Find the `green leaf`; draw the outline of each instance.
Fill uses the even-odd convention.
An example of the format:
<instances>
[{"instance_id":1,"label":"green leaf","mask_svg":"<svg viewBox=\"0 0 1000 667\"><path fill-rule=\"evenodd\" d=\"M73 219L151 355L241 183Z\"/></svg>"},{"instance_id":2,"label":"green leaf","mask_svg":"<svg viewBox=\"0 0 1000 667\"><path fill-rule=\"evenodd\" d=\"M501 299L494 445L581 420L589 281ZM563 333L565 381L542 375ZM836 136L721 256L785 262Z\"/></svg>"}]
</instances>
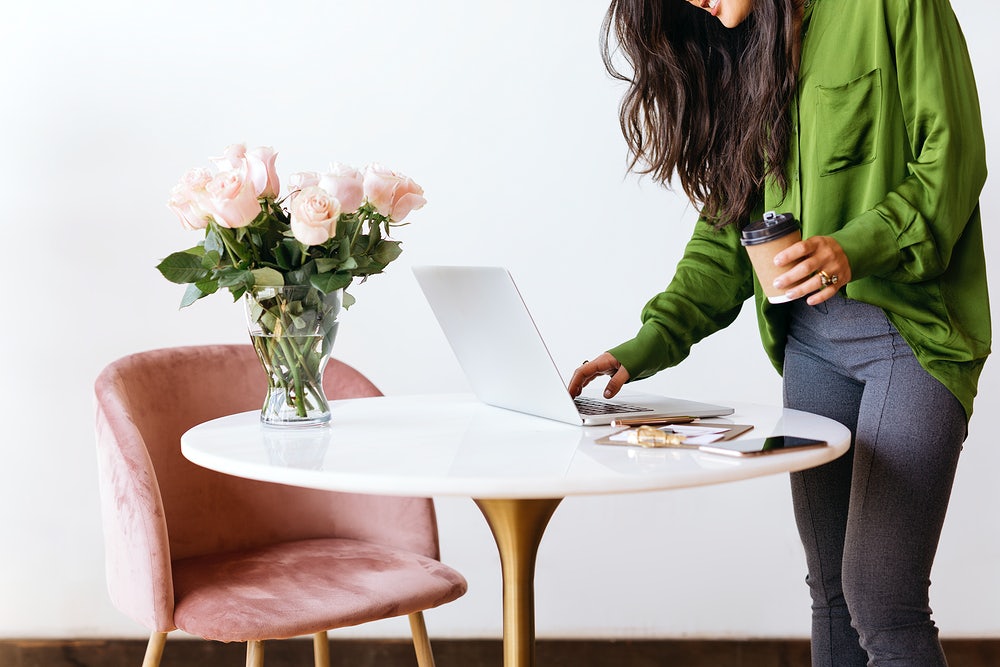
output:
<instances>
[{"instance_id":1,"label":"green leaf","mask_svg":"<svg viewBox=\"0 0 1000 667\"><path fill-rule=\"evenodd\" d=\"M219 288L218 280L212 279L206 279L208 280L199 281L193 284L203 293L203 296L215 293Z\"/></svg>"},{"instance_id":2,"label":"green leaf","mask_svg":"<svg viewBox=\"0 0 1000 667\"><path fill-rule=\"evenodd\" d=\"M200 290L196 284L189 284L182 298L180 308L186 307L192 304L206 294Z\"/></svg>"},{"instance_id":3,"label":"green leaf","mask_svg":"<svg viewBox=\"0 0 1000 667\"><path fill-rule=\"evenodd\" d=\"M201 261L201 266L206 269L212 269L218 266L221 260L221 256L218 251L213 250L206 252Z\"/></svg>"},{"instance_id":4,"label":"green leaf","mask_svg":"<svg viewBox=\"0 0 1000 667\"><path fill-rule=\"evenodd\" d=\"M370 243L370 235L366 234L360 234L355 240L352 250L354 254L367 254L373 249L374 245Z\"/></svg>"},{"instance_id":5,"label":"green leaf","mask_svg":"<svg viewBox=\"0 0 1000 667\"><path fill-rule=\"evenodd\" d=\"M286 284L303 285L309 285L311 277L317 273L315 261L309 261L299 269L294 271L289 271L286 275Z\"/></svg>"},{"instance_id":6,"label":"green leaf","mask_svg":"<svg viewBox=\"0 0 1000 667\"><path fill-rule=\"evenodd\" d=\"M371 226L370 232L366 249L366 252L371 252L378 244L382 239L379 226L377 224Z\"/></svg>"},{"instance_id":7,"label":"green leaf","mask_svg":"<svg viewBox=\"0 0 1000 667\"><path fill-rule=\"evenodd\" d=\"M284 270L291 270L302 262L302 254L301 245L296 239L282 239L280 242L276 243L273 249L273 254L277 265Z\"/></svg>"},{"instance_id":8,"label":"green leaf","mask_svg":"<svg viewBox=\"0 0 1000 667\"><path fill-rule=\"evenodd\" d=\"M204 250L209 253L214 251L221 256L224 251L225 247L222 239L216 231L210 227L206 232L206 236L204 242Z\"/></svg>"},{"instance_id":9,"label":"green leaf","mask_svg":"<svg viewBox=\"0 0 1000 667\"><path fill-rule=\"evenodd\" d=\"M338 239L349 239L355 237L358 233L361 222L355 218L341 218L337 226L337 235Z\"/></svg>"},{"instance_id":10,"label":"green leaf","mask_svg":"<svg viewBox=\"0 0 1000 667\"><path fill-rule=\"evenodd\" d=\"M339 260L330 258L318 258L315 260L316 264L317 273L327 273L335 270L339 267L341 263Z\"/></svg>"},{"instance_id":11,"label":"green leaf","mask_svg":"<svg viewBox=\"0 0 1000 667\"><path fill-rule=\"evenodd\" d=\"M383 265L384 267L400 256L402 250L398 241L382 241L376 248L372 256L375 261Z\"/></svg>"},{"instance_id":12,"label":"green leaf","mask_svg":"<svg viewBox=\"0 0 1000 667\"><path fill-rule=\"evenodd\" d=\"M244 286L248 288L253 285L254 277L253 273L249 270L229 269L225 269L219 272L218 283L220 287L225 287Z\"/></svg>"},{"instance_id":13,"label":"green leaf","mask_svg":"<svg viewBox=\"0 0 1000 667\"><path fill-rule=\"evenodd\" d=\"M310 284L321 292L328 293L347 287L352 282L352 277L350 273L344 272L335 272L331 273L324 273L313 275L310 279Z\"/></svg>"},{"instance_id":14,"label":"green leaf","mask_svg":"<svg viewBox=\"0 0 1000 667\"><path fill-rule=\"evenodd\" d=\"M235 302L239 301L242 296L247 292L247 287L241 285L237 287L230 287L230 291L233 296L233 301Z\"/></svg>"},{"instance_id":15,"label":"green leaf","mask_svg":"<svg viewBox=\"0 0 1000 667\"><path fill-rule=\"evenodd\" d=\"M250 271L254 278L254 284L258 286L284 286L284 277L280 272L272 268L261 268Z\"/></svg>"},{"instance_id":16,"label":"green leaf","mask_svg":"<svg viewBox=\"0 0 1000 667\"><path fill-rule=\"evenodd\" d=\"M189 251L174 252L167 257L156 267L167 280L180 284L191 283L207 278L210 272L202 266L200 257Z\"/></svg>"},{"instance_id":17,"label":"green leaf","mask_svg":"<svg viewBox=\"0 0 1000 667\"><path fill-rule=\"evenodd\" d=\"M364 255L354 257L356 266L353 271L357 275L367 275L371 273L376 273L380 271L382 267L374 262L372 258Z\"/></svg>"},{"instance_id":18,"label":"green leaf","mask_svg":"<svg viewBox=\"0 0 1000 667\"><path fill-rule=\"evenodd\" d=\"M351 295L345 291L342 296L342 306L345 310L349 308L356 302L356 299Z\"/></svg>"}]
</instances>

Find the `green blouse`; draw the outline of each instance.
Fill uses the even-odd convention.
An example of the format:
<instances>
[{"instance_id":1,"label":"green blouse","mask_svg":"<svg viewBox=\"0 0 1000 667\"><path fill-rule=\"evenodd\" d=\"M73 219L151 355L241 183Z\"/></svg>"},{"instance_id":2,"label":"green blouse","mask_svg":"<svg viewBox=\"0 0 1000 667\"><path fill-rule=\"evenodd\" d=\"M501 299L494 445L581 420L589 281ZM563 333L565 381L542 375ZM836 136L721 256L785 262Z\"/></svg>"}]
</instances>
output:
<instances>
[{"instance_id":1,"label":"green blouse","mask_svg":"<svg viewBox=\"0 0 1000 667\"><path fill-rule=\"evenodd\" d=\"M971 416L980 371L990 351L991 331L982 232L978 198L986 178L985 145L975 81L964 38L948 0L813 0L805 10L799 86L791 111L793 131L786 172L791 186L785 195L772 183L767 184L762 209L793 213L802 223L804 236L829 235L841 244L851 264L852 278L841 290L849 298L880 306L914 351L921 365L953 392ZM641 327L635 338L609 350L628 370L632 379L641 379L682 361L696 341L731 324L745 301L753 295L764 349L780 373L787 330L788 305L772 305L763 296L733 224L719 232L700 219L669 286L644 306Z\"/></svg>"}]
</instances>

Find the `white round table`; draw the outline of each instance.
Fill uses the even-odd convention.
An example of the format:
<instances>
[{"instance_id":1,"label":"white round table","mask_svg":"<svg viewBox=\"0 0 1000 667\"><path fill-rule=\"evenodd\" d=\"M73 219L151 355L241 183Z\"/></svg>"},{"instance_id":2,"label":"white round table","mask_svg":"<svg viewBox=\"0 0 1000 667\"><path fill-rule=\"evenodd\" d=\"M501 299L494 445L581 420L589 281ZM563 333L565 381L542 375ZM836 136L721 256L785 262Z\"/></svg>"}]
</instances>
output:
<instances>
[{"instance_id":1,"label":"white round table","mask_svg":"<svg viewBox=\"0 0 1000 667\"><path fill-rule=\"evenodd\" d=\"M225 417L196 426L182 436L182 452L190 461L210 469L246 478L335 491L424 497L465 496L472 498L484 513L496 540L501 559L504 613L504 667L534 666L534 572L537 549L551 514L565 496L643 492L715 484L805 469L831 461L849 450L850 434L846 427L824 417L778 407L731 403L737 410L725 419L709 419L756 426L740 439L792 435L824 440L829 447L739 459L687 450L597 444L593 441L617 430L610 427L577 427L488 406L467 395L418 395L331 401L333 421L326 427L280 428L262 426L258 410Z\"/></svg>"}]
</instances>

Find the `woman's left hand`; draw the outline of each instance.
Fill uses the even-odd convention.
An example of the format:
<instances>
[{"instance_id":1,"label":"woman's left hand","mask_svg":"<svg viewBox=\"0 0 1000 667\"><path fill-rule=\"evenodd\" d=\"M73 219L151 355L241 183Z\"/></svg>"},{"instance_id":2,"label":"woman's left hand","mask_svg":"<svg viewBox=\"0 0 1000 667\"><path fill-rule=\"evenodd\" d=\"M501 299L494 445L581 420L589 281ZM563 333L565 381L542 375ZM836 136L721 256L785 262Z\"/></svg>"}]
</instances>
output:
<instances>
[{"instance_id":1,"label":"woman's left hand","mask_svg":"<svg viewBox=\"0 0 1000 667\"><path fill-rule=\"evenodd\" d=\"M813 236L794 244L776 255L775 262L778 266L790 266L789 270L779 276L775 281L776 286L783 289L787 288L787 294L792 300L808 295L807 304L814 306L825 301L831 297L845 284L851 280L851 270L849 261L841 246L834 238L827 236Z\"/></svg>"}]
</instances>

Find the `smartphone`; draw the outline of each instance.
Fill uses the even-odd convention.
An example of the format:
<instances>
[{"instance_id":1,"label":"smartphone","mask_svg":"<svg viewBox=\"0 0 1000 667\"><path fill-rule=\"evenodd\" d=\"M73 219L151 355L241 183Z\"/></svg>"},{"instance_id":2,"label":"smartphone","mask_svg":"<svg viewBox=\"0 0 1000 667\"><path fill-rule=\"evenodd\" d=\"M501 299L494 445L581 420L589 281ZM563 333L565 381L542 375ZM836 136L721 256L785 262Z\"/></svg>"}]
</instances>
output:
<instances>
[{"instance_id":1,"label":"smartphone","mask_svg":"<svg viewBox=\"0 0 1000 667\"><path fill-rule=\"evenodd\" d=\"M699 451L731 456L742 457L779 453L785 451L796 451L809 448L822 447L828 445L825 441L793 436L781 435L783 436L773 436L762 439L738 440L717 442L698 446Z\"/></svg>"}]
</instances>

